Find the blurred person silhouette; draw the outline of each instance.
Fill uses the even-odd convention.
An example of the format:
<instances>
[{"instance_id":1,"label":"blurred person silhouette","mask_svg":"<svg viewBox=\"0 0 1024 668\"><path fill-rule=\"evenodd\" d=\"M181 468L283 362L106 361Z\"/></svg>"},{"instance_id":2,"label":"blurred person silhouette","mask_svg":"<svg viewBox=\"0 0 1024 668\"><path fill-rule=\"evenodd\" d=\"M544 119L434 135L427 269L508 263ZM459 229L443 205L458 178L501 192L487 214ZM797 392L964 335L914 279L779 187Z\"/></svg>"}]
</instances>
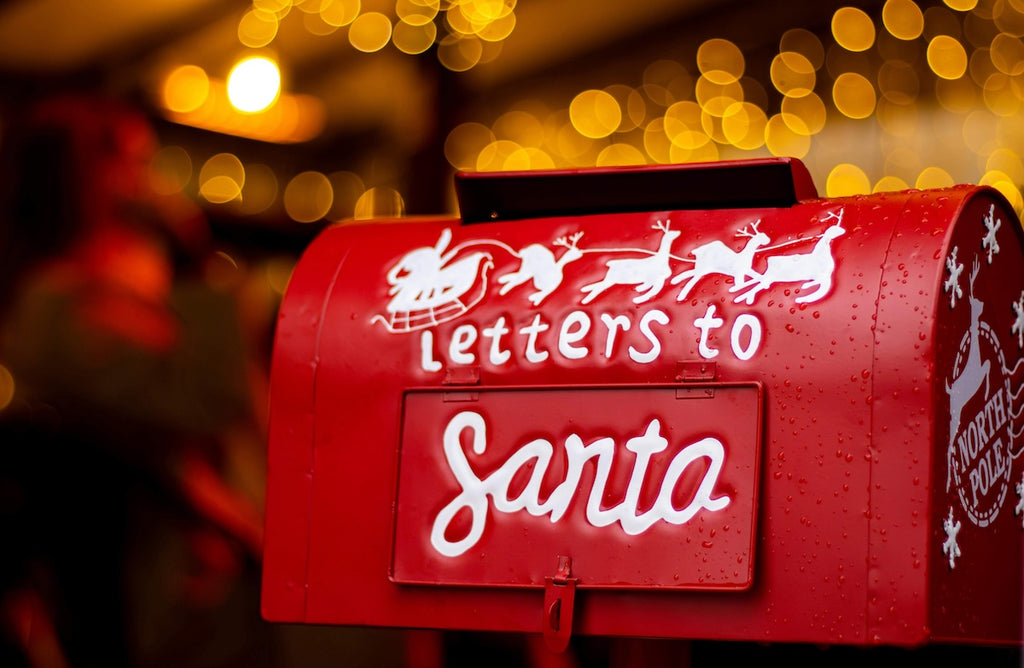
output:
<instances>
[{"instance_id":1,"label":"blurred person silhouette","mask_svg":"<svg viewBox=\"0 0 1024 668\"><path fill-rule=\"evenodd\" d=\"M124 103L92 96L65 96L30 104L6 114L0 147L0 382L14 393L0 411L0 526L5 546L0 552L0 665L59 666L260 666L270 660L258 612L258 561L262 540L263 380L247 344L250 339L229 282L204 280L205 272L218 261L206 219L184 195L159 195L151 185L149 164L158 146L154 130L143 114Z\"/></svg>"}]
</instances>

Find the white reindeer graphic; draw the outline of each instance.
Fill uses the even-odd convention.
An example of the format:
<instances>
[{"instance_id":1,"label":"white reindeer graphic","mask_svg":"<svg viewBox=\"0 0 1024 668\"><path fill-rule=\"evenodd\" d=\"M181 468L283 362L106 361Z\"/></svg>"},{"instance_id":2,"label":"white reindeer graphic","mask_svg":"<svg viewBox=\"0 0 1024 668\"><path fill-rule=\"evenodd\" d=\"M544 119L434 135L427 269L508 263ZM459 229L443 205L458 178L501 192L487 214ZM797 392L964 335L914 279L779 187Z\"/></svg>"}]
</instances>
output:
<instances>
[{"instance_id":1,"label":"white reindeer graphic","mask_svg":"<svg viewBox=\"0 0 1024 668\"><path fill-rule=\"evenodd\" d=\"M952 382L946 381L945 387L950 400L950 434L949 457L954 458L954 440L958 431L963 408L979 391L984 381L986 398L990 392L989 384L990 360L982 361L980 355L979 337L980 317L984 303L973 295L973 286L980 270L980 261L975 256L970 277L969 294L970 314L971 320L968 333L968 352L963 368ZM947 476L947 491L949 486L949 480Z\"/></svg>"},{"instance_id":2,"label":"white reindeer graphic","mask_svg":"<svg viewBox=\"0 0 1024 668\"><path fill-rule=\"evenodd\" d=\"M749 278L755 278L760 276L752 270L753 258L758 249L770 242L770 238L758 229L758 224L762 221L758 220L752 224L752 231L746 227L736 232L736 237L746 237L750 239L738 253L720 241L715 240L693 249L694 267L672 277L671 283L675 285L689 278L677 297L677 301L683 301L695 285L703 278L711 274L721 274L732 277L735 285L739 285Z\"/></svg>"},{"instance_id":3,"label":"white reindeer graphic","mask_svg":"<svg viewBox=\"0 0 1024 668\"><path fill-rule=\"evenodd\" d=\"M836 223L825 230L810 253L771 256L766 260L766 271L743 283L738 283L731 288L729 292L748 291L734 298L735 303L744 302L752 305L756 295L776 283L802 282L801 289L817 288L814 292L797 297L794 301L798 303L809 303L821 299L831 290L835 263L831 250L831 241L844 234L846 230L842 226L842 211L838 214L830 213L824 220L837 219Z\"/></svg>"},{"instance_id":4,"label":"white reindeer graphic","mask_svg":"<svg viewBox=\"0 0 1024 668\"><path fill-rule=\"evenodd\" d=\"M580 302L586 304L593 300L597 295L611 287L618 285L635 285L635 291L644 293L631 300L638 305L651 299L660 292L671 275L669 263L671 243L681 235L681 231L669 229L670 220L663 223L659 221L651 228L663 232L659 249L649 257L607 260L607 273L601 281L583 286L580 290L588 294Z\"/></svg>"},{"instance_id":5,"label":"white reindeer graphic","mask_svg":"<svg viewBox=\"0 0 1024 668\"><path fill-rule=\"evenodd\" d=\"M554 246L564 246L567 250L556 260L552 251L541 244L531 244L523 248L516 254L520 260L519 270L497 277L498 283L503 284L499 294L504 295L516 287L531 280L537 291L528 296L529 301L538 306L545 298L561 285L563 278L563 269L565 265L582 257L583 253L577 245L584 232L580 231L570 237L562 236L554 241Z\"/></svg>"}]
</instances>

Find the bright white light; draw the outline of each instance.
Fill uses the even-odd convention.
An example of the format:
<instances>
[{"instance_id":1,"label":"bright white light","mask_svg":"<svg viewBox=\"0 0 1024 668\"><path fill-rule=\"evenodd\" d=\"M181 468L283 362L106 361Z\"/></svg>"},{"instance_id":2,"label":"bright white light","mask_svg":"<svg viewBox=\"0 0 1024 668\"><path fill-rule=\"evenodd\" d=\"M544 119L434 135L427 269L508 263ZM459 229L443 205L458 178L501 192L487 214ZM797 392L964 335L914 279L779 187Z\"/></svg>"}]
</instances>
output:
<instances>
[{"instance_id":1,"label":"bright white light","mask_svg":"<svg viewBox=\"0 0 1024 668\"><path fill-rule=\"evenodd\" d=\"M276 100L280 92L280 72L275 62L265 57L251 57L243 60L236 64L228 77L227 90L230 103L240 111L252 113L264 110Z\"/></svg>"}]
</instances>

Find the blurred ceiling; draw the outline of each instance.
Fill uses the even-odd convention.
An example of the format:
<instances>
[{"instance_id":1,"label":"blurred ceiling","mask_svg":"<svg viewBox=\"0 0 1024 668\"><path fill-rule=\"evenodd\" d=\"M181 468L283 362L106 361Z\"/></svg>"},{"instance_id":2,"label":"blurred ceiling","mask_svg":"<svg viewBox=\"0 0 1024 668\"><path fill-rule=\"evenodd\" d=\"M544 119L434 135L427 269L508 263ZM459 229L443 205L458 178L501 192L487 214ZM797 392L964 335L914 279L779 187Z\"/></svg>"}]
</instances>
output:
<instances>
[{"instance_id":1,"label":"blurred ceiling","mask_svg":"<svg viewBox=\"0 0 1024 668\"><path fill-rule=\"evenodd\" d=\"M183 64L199 65L212 76L226 77L232 65L248 50L238 41L239 20L254 4L247 0L17 0L1 0L0 5L0 81L17 90L35 90L79 83L154 94L168 68ZM316 96L326 105L326 135L342 135L375 123L380 131L398 137L418 137L426 110L430 112L437 81L429 74L434 65L427 54L414 59L391 48L367 55L351 48L344 27L327 34L313 34L304 26L302 4L283 19L270 48L279 57L287 89ZM721 0L644 0L630 4L628 12L618 0L526 0L515 7L515 30L501 45L501 56L460 75L460 87L482 93L531 76L656 27L677 22L725 2ZM395 15L395 0L362 0L360 11ZM308 7L325 0L304 0Z\"/></svg>"}]
</instances>

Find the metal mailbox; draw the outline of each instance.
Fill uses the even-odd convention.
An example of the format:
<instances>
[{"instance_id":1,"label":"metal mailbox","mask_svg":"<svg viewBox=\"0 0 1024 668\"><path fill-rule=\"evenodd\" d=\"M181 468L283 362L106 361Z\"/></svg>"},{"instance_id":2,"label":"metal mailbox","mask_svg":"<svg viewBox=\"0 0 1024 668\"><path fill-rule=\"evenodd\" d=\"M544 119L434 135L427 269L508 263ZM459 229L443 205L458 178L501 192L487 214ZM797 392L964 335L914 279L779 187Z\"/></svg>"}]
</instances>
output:
<instances>
[{"instance_id":1,"label":"metal mailbox","mask_svg":"<svg viewBox=\"0 0 1024 668\"><path fill-rule=\"evenodd\" d=\"M264 617L285 622L543 632L555 648L574 634L913 646L934 641L1020 643L1024 522L1024 237L1016 215L997 191L979 186L821 199L800 161L775 159L699 165L456 176L461 218L424 218L333 226L322 233L301 258L281 307L272 366L267 516L262 601Z\"/></svg>"}]
</instances>

